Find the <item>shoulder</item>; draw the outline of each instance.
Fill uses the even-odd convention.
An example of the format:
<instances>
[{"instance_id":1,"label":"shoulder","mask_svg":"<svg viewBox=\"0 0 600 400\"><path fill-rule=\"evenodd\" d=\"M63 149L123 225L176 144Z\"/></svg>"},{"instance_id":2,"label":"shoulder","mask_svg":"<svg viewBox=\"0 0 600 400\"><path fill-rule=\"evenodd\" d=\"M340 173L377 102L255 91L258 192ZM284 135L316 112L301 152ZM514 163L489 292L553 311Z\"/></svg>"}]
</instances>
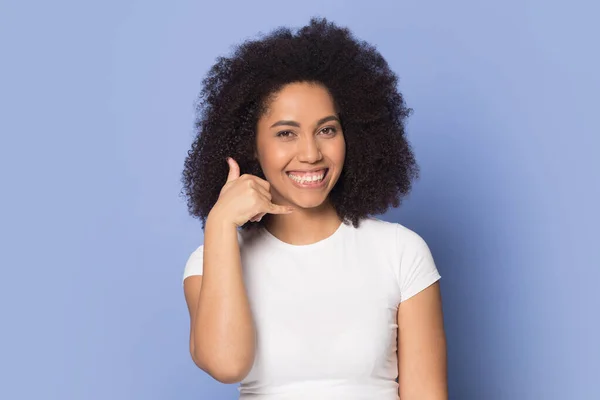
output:
<instances>
[{"instance_id":1,"label":"shoulder","mask_svg":"<svg viewBox=\"0 0 600 400\"><path fill-rule=\"evenodd\" d=\"M361 221L356 231L360 243L367 247L370 259L378 260L389 266L397 282L397 286L400 290L400 299L403 301L413 296L440 278L429 247L423 237L413 230L399 223L385 221L377 218L368 218Z\"/></svg>"},{"instance_id":2,"label":"shoulder","mask_svg":"<svg viewBox=\"0 0 600 400\"><path fill-rule=\"evenodd\" d=\"M429 246L423 237L415 231L399 223L394 222L390 222L375 218L369 218L362 221L358 229L364 242L368 242L370 247L382 253L386 253L396 266L402 269L403 274L408 273L414 268L419 268L423 265L434 265L432 254Z\"/></svg>"},{"instance_id":3,"label":"shoulder","mask_svg":"<svg viewBox=\"0 0 600 400\"><path fill-rule=\"evenodd\" d=\"M375 217L370 217L362 220L358 229L364 236L388 243L394 243L395 247L400 251L405 250L413 250L418 251L427 246L425 240L418 233L399 223L386 221Z\"/></svg>"},{"instance_id":4,"label":"shoulder","mask_svg":"<svg viewBox=\"0 0 600 400\"><path fill-rule=\"evenodd\" d=\"M382 220L374 217L369 217L361 220L358 228L356 228L358 234L378 240L395 237L396 233L397 226L399 224Z\"/></svg>"},{"instance_id":5,"label":"shoulder","mask_svg":"<svg viewBox=\"0 0 600 400\"><path fill-rule=\"evenodd\" d=\"M204 245L203 243L194 248L188 256L184 269L183 280L190 276L203 274L203 267ZM241 251L252 244L257 234L254 232L238 230L238 241Z\"/></svg>"},{"instance_id":6,"label":"shoulder","mask_svg":"<svg viewBox=\"0 0 600 400\"><path fill-rule=\"evenodd\" d=\"M414 231L400 224L396 224L396 240L400 254L407 252L410 253L429 253L429 247L424 239L421 235Z\"/></svg>"}]
</instances>

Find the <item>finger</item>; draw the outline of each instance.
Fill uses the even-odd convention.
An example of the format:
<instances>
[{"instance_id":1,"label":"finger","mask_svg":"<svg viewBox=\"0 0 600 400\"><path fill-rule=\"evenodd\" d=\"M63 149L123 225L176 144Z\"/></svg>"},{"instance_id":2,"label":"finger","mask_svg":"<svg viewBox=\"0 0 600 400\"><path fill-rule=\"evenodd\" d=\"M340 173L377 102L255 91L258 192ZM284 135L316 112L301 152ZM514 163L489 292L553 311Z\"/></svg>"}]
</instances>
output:
<instances>
[{"instance_id":1,"label":"finger","mask_svg":"<svg viewBox=\"0 0 600 400\"><path fill-rule=\"evenodd\" d=\"M258 214L249 220L252 222L260 222L262 218L263 216L264 218L265 213L262 213Z\"/></svg>"},{"instance_id":2,"label":"finger","mask_svg":"<svg viewBox=\"0 0 600 400\"><path fill-rule=\"evenodd\" d=\"M252 217L247 221L251 222L259 222L266 213L265 211L269 209L271 204L271 195L260 187L255 187L253 195L255 195L258 201L256 205L256 208L254 212Z\"/></svg>"},{"instance_id":3,"label":"finger","mask_svg":"<svg viewBox=\"0 0 600 400\"><path fill-rule=\"evenodd\" d=\"M259 190L255 191L262 197L259 208L255 212L257 213L249 220L254 222L259 221L264 215L268 213L273 214L288 214L294 211L294 208L290 206L285 206L277 205L271 202L271 196L269 192L267 197Z\"/></svg>"},{"instance_id":4,"label":"finger","mask_svg":"<svg viewBox=\"0 0 600 400\"><path fill-rule=\"evenodd\" d=\"M274 203L269 202L267 213L274 214L289 214L294 211L294 208L290 206L285 206L273 204Z\"/></svg>"},{"instance_id":5,"label":"finger","mask_svg":"<svg viewBox=\"0 0 600 400\"><path fill-rule=\"evenodd\" d=\"M269 190L267 190L261 186L260 185L256 185L253 189L257 191L257 192L268 200L269 203L272 199L272 196Z\"/></svg>"},{"instance_id":6,"label":"finger","mask_svg":"<svg viewBox=\"0 0 600 400\"><path fill-rule=\"evenodd\" d=\"M262 218L263 218L265 214L266 216L266 213L262 213L258 214L251 219L252 222L260 222Z\"/></svg>"},{"instance_id":7,"label":"finger","mask_svg":"<svg viewBox=\"0 0 600 400\"><path fill-rule=\"evenodd\" d=\"M236 161L232 158L228 158L227 160L229 167L229 171L227 179L227 183L239 178L240 174L240 170L239 166Z\"/></svg>"},{"instance_id":8,"label":"finger","mask_svg":"<svg viewBox=\"0 0 600 400\"><path fill-rule=\"evenodd\" d=\"M258 177L254 175L246 174L248 175L244 175L253 182L264 188L266 191L270 190L270 184L265 180Z\"/></svg>"}]
</instances>

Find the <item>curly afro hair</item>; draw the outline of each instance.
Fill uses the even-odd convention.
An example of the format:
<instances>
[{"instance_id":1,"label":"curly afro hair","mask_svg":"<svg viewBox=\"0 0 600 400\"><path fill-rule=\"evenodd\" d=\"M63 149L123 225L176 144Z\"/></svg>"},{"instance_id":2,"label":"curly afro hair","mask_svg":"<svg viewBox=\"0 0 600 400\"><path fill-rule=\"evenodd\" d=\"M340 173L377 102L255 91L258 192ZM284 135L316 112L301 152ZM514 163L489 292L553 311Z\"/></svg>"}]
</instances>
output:
<instances>
[{"instance_id":1,"label":"curly afro hair","mask_svg":"<svg viewBox=\"0 0 600 400\"><path fill-rule=\"evenodd\" d=\"M390 206L398 207L403 197L410 191L413 179L418 178L418 168L411 148L405 136L404 122L412 110L406 107L402 95L397 89L397 77L374 46L356 39L348 29L320 18L312 18L310 24L295 31L288 28L279 28L255 40L246 41L237 46L230 57L219 57L204 79L197 106L197 118L195 124L197 135L185 160L182 180L190 214L201 219L203 230L208 215L217 200L228 175L227 157L231 156L237 161L242 172L265 178L255 155L257 122L268 106L269 98L288 83L299 82L317 83L328 89L338 110L346 143L346 159L340 178L328 196L341 221L358 227L361 219L386 212ZM262 222L244 224L243 229L261 226Z\"/></svg>"}]
</instances>

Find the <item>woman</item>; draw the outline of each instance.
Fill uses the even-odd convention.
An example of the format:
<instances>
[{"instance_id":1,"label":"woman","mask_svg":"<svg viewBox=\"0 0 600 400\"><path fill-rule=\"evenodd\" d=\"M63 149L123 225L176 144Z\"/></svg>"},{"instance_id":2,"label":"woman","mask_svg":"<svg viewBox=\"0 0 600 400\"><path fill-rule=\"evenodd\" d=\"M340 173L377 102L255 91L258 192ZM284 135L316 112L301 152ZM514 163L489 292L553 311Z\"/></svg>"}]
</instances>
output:
<instances>
[{"instance_id":1,"label":"woman","mask_svg":"<svg viewBox=\"0 0 600 400\"><path fill-rule=\"evenodd\" d=\"M410 111L396 88L397 78L380 54L369 44L356 40L349 31L322 19L312 19L309 25L295 32L281 28L260 39L242 43L230 58L220 58L206 77L199 107L198 135L186 160L183 178L191 214L202 219L205 243L192 253L184 269L184 292L191 320L190 353L197 366L222 383L240 382L240 399L447 399L446 354L438 273L427 244L418 234L399 224L382 221L372 217L399 205L419 171L404 132L404 122Z\"/></svg>"}]
</instances>

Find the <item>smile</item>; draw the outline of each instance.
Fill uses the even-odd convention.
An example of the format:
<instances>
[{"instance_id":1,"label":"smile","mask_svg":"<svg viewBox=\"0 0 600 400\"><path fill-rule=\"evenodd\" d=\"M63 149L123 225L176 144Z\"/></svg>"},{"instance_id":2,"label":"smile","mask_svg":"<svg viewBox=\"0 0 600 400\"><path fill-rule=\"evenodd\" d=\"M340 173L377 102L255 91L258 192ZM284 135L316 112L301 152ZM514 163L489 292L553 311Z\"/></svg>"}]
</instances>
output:
<instances>
[{"instance_id":1,"label":"smile","mask_svg":"<svg viewBox=\"0 0 600 400\"><path fill-rule=\"evenodd\" d=\"M326 168L321 170L308 172L294 171L286 173L295 185L304 188L315 188L323 186L325 182L325 178L329 169Z\"/></svg>"}]
</instances>

